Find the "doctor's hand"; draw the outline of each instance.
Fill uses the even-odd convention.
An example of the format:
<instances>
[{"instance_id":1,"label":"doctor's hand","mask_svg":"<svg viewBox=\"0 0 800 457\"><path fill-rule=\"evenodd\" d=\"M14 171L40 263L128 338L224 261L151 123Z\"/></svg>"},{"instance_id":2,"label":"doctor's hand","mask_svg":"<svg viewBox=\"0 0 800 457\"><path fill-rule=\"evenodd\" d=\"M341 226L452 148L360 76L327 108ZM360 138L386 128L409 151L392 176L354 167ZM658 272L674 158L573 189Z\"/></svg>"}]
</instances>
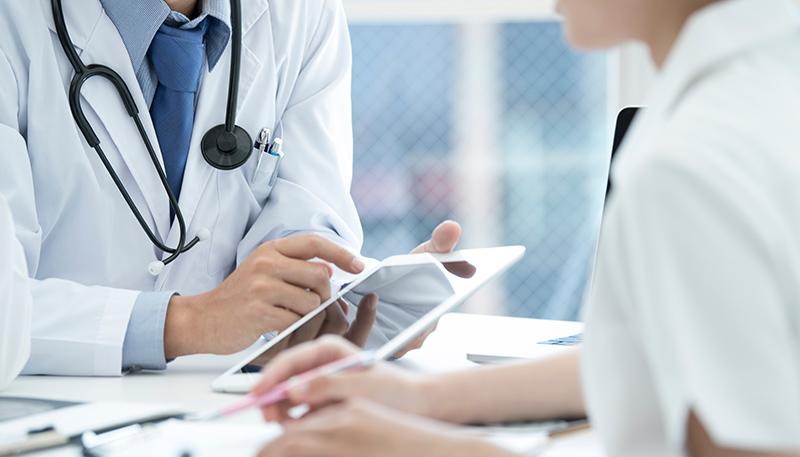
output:
<instances>
[{"instance_id":1,"label":"doctor's hand","mask_svg":"<svg viewBox=\"0 0 800 457\"><path fill-rule=\"evenodd\" d=\"M410 252L413 254L428 253L437 254L444 254L452 252L460 240L462 233L462 228L457 222L451 221L445 221L438 225L432 233L430 240L423 243ZM414 340L407 346L393 356L400 358L408 352L420 348L435 329L435 326ZM471 277L475 272L475 268L468 264L454 264L456 270L450 272L462 277ZM447 270L452 270L453 266L446 266Z\"/></svg>"},{"instance_id":2,"label":"doctor's hand","mask_svg":"<svg viewBox=\"0 0 800 457\"><path fill-rule=\"evenodd\" d=\"M460 225L456 222L452 221L445 221L436 227L432 233L430 240L423 243L410 252L411 254L426 253L451 253L460 240L462 232Z\"/></svg>"},{"instance_id":3,"label":"doctor's hand","mask_svg":"<svg viewBox=\"0 0 800 457\"><path fill-rule=\"evenodd\" d=\"M409 415L363 400L352 400L309 415L300 420L285 424L283 433L258 454L264 457L405 457L411 456L420 457L510 457L515 455L493 446L482 440L457 433L456 429L438 422Z\"/></svg>"},{"instance_id":4,"label":"doctor's hand","mask_svg":"<svg viewBox=\"0 0 800 457\"><path fill-rule=\"evenodd\" d=\"M273 331L282 331L330 297L330 281L333 271L328 262L350 273L357 274L363 271L364 265L357 257L342 247L321 237L312 235L291 237L265 243L254 252L217 288L209 292L193 296L174 296L170 302L165 323L164 346L166 359L197 353L230 354L247 348L263 334Z\"/></svg>"},{"instance_id":5,"label":"doctor's hand","mask_svg":"<svg viewBox=\"0 0 800 457\"><path fill-rule=\"evenodd\" d=\"M424 416L433 399L428 398L429 389L424 389L422 376L385 363L380 363L367 370L346 372L320 378L303 385L299 385L289 390L289 399L281 403L261 409L265 420L283 422L290 420L288 411L297 405L308 405L312 411L355 398L367 399L402 411ZM293 348L280 354L264 369L261 380L253 390L253 394L258 395L266 393L279 384L307 371L353 355L361 351L358 347L339 337L326 336L316 341Z\"/></svg>"},{"instance_id":6,"label":"doctor's hand","mask_svg":"<svg viewBox=\"0 0 800 457\"><path fill-rule=\"evenodd\" d=\"M376 318L378 299L376 294L368 294L361 301L357 308L356 316L351 323L347 316L350 305L343 300L339 300L337 304L329 306L324 311L308 321L287 337L282 339L249 364L260 367L266 366L282 353L288 349L319 339L325 335L335 336L341 336L348 341L358 347L365 347Z\"/></svg>"}]
</instances>

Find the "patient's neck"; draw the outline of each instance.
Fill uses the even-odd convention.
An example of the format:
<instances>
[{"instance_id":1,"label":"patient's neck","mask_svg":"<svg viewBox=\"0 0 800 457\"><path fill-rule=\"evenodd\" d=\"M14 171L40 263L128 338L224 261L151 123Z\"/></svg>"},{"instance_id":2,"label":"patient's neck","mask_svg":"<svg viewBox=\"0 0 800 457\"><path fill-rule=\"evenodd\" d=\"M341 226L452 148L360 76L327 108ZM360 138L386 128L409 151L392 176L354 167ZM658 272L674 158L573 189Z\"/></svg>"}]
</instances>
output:
<instances>
[{"instance_id":1,"label":"patient's neck","mask_svg":"<svg viewBox=\"0 0 800 457\"><path fill-rule=\"evenodd\" d=\"M652 59L656 66L661 68L667 59L678 37L692 15L704 8L720 0L676 0L672 2L663 2L660 7L654 9L652 17L653 21L647 28L648 32L644 34L643 38L650 50Z\"/></svg>"},{"instance_id":2,"label":"patient's neck","mask_svg":"<svg viewBox=\"0 0 800 457\"><path fill-rule=\"evenodd\" d=\"M191 19L197 15L198 4L198 0L165 0L165 1L171 10L181 13Z\"/></svg>"}]
</instances>

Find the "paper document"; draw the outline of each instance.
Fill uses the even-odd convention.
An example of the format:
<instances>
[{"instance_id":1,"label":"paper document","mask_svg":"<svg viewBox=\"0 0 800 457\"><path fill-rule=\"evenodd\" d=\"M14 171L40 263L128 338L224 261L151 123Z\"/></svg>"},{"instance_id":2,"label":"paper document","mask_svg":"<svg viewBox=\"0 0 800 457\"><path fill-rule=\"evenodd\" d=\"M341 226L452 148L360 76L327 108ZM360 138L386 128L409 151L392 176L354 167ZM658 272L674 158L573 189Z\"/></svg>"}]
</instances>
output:
<instances>
[{"instance_id":1,"label":"paper document","mask_svg":"<svg viewBox=\"0 0 800 457\"><path fill-rule=\"evenodd\" d=\"M150 427L142 434L130 440L123 440L104 447L99 453L104 456L123 457L145 456L150 457L173 457L185 455L197 457L254 456L267 444L281 433L280 426L273 424L259 423L249 424L238 422L186 422L178 420L170 420L163 423Z\"/></svg>"},{"instance_id":2,"label":"paper document","mask_svg":"<svg viewBox=\"0 0 800 457\"><path fill-rule=\"evenodd\" d=\"M68 436L74 436L90 430L98 430L113 426L160 416L176 415L183 411L171 405L132 403L91 403L61 408L47 412L0 423L0 437L23 436L32 430L52 427L61 434Z\"/></svg>"}]
</instances>

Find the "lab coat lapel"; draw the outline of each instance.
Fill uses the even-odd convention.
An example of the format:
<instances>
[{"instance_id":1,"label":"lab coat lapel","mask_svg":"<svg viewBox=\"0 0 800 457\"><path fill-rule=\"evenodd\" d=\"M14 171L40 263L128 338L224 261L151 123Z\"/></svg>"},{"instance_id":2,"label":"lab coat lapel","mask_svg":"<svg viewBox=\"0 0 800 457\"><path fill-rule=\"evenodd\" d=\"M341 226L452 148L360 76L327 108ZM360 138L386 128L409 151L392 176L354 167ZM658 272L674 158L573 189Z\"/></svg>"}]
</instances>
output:
<instances>
[{"instance_id":1,"label":"lab coat lapel","mask_svg":"<svg viewBox=\"0 0 800 457\"><path fill-rule=\"evenodd\" d=\"M243 68L240 78L240 87L237 106L241 109L244 102L248 97L255 83L263 64L257 53L254 52L252 46L252 39L248 39L249 31L264 15L268 13L269 7L268 0L253 0L243 5L243 18L242 22L243 34L242 62ZM255 132L250 132L252 136Z\"/></svg>"},{"instance_id":2,"label":"lab coat lapel","mask_svg":"<svg viewBox=\"0 0 800 457\"><path fill-rule=\"evenodd\" d=\"M191 228L191 224L205 190L211 183L215 173L231 173L240 171L224 171L216 170L206 162L202 155L200 144L205 133L214 126L224 123L227 100L227 93L231 60L231 49L230 44L212 72L206 74L202 83L194 123L192 139L181 191L180 204L187 226ZM255 84L257 76L261 70L263 64L248 44L248 31L268 10L268 0L254 0L243 5L243 31L244 41L242 51L242 60L237 107L240 109ZM168 240L171 245L177 243L179 235L177 224L173 224ZM204 228L212 229L209 227L192 227L195 231ZM194 235L190 232L187 237L191 239ZM252 137L256 132L248 132Z\"/></svg>"},{"instance_id":3,"label":"lab coat lapel","mask_svg":"<svg viewBox=\"0 0 800 457\"><path fill-rule=\"evenodd\" d=\"M91 37L96 24L104 14L101 5L99 1L89 2L83 2L79 5L75 5L76 2L66 0L63 4L63 8L65 20L69 34L74 46L78 48L79 52L85 48ZM49 28L56 39L56 32L55 23L52 12L51 0L39 0L43 12L47 21Z\"/></svg>"},{"instance_id":4,"label":"lab coat lapel","mask_svg":"<svg viewBox=\"0 0 800 457\"><path fill-rule=\"evenodd\" d=\"M85 84L81 93L84 109L88 112L93 111L101 125L94 125L95 130L105 127L113 145L100 143L103 150L119 175L124 176L125 166L142 193L147 207L140 209L143 214L149 210L155 224L156 234L163 239L167 234L169 226L169 203L163 187L134 121L127 113L113 85L102 78L95 77ZM84 63L106 65L118 73L127 84L139 109L141 119L162 168L163 164L157 139L148 113L148 109L132 67L127 51L114 25L104 13L98 2L85 2L65 1L64 8L68 27ZM90 15L81 8L97 8ZM120 153L114 155L114 148ZM94 21L85 18L94 17ZM51 21L53 33L55 28Z\"/></svg>"}]
</instances>

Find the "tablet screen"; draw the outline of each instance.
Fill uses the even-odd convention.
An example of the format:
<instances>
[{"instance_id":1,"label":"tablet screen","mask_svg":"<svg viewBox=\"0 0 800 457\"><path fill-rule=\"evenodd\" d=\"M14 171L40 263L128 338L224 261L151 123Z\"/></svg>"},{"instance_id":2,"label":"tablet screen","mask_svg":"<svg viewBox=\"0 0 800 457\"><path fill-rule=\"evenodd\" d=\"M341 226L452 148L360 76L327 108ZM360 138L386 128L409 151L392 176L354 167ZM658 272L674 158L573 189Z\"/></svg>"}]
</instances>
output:
<instances>
[{"instance_id":1,"label":"tablet screen","mask_svg":"<svg viewBox=\"0 0 800 457\"><path fill-rule=\"evenodd\" d=\"M338 300L316 310L315 315L287 334L272 335L273 339L261 354L242 368L241 372L257 372L277 355L286 349L328 334L342 335L358 346L368 349L376 349L416 322L423 316L456 294L461 287L462 281L467 281L475 275L477 268L465 260L441 262L429 257L422 262L382 265L356 284L344 284L339 291L349 290ZM378 312L372 315L360 310L360 304L370 294L379 295Z\"/></svg>"}]
</instances>

